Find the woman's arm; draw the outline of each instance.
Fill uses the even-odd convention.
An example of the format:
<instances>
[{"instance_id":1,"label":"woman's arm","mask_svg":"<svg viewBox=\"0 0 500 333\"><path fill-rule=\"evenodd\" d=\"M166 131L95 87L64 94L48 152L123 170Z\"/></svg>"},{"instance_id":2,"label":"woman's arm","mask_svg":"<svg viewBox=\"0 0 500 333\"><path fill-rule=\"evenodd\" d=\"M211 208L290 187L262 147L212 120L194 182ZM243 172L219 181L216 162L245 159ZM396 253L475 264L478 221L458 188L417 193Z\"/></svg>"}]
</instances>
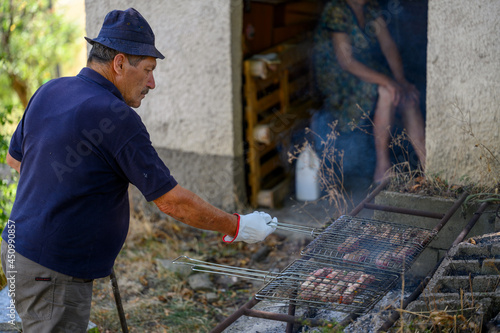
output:
<instances>
[{"instance_id":1,"label":"woman's arm","mask_svg":"<svg viewBox=\"0 0 500 333\"><path fill-rule=\"evenodd\" d=\"M382 51L397 82L404 82L405 79L402 60L399 52L397 48L396 44L391 36L386 24L382 17L378 17L376 20L376 35L380 45Z\"/></svg>"},{"instance_id":2,"label":"woman's arm","mask_svg":"<svg viewBox=\"0 0 500 333\"><path fill-rule=\"evenodd\" d=\"M346 33L338 32L334 32L332 35L333 44L336 57L342 69L356 76L360 79L367 82L377 84L386 87L391 92L393 101L396 106L398 104L401 92L401 88L392 78L377 71L356 60L352 54L352 48L350 38Z\"/></svg>"},{"instance_id":3,"label":"woman's arm","mask_svg":"<svg viewBox=\"0 0 500 333\"><path fill-rule=\"evenodd\" d=\"M391 36L386 24L382 17L378 17L376 21L377 30L376 28L377 37L383 53L387 61L395 79L402 87L405 92L405 97L414 98L417 102L419 99L419 93L415 86L407 81L405 77L403 63L399 51L396 44Z\"/></svg>"}]
</instances>

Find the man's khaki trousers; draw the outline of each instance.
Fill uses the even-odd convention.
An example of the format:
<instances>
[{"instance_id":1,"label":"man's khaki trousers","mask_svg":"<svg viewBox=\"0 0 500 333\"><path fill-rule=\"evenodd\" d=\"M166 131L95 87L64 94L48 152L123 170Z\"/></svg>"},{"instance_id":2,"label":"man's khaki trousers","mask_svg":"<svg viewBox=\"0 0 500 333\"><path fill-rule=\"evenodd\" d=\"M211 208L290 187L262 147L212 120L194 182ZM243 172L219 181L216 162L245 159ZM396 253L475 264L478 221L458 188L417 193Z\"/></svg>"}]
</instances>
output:
<instances>
[{"instance_id":1,"label":"man's khaki trousers","mask_svg":"<svg viewBox=\"0 0 500 333\"><path fill-rule=\"evenodd\" d=\"M2 239L1 251L2 267L8 282L7 287L15 303L15 307L22 321L23 333L33 333L86 332L90 315L93 281L80 279L59 273L33 262L15 251L15 243L9 244Z\"/></svg>"}]
</instances>

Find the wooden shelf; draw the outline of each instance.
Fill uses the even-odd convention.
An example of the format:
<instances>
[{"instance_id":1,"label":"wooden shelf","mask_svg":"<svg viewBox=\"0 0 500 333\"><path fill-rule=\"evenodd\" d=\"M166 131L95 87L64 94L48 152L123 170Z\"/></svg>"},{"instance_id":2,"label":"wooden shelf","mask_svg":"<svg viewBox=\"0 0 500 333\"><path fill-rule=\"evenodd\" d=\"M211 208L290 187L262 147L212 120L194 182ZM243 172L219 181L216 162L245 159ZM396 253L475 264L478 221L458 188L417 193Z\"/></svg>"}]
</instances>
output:
<instances>
[{"instance_id":1,"label":"wooden shelf","mask_svg":"<svg viewBox=\"0 0 500 333\"><path fill-rule=\"evenodd\" d=\"M260 206L271 207L279 206L289 191L290 180L287 171L287 163L280 154L280 148L287 149L290 144L292 131L307 122L310 117L309 111L317 106L309 92L311 74L309 56L311 45L311 37L305 37L294 42L289 42L278 45L261 54L277 53L280 62L275 71L268 72L268 77L264 79L252 75L252 62L257 60L250 59L244 60L244 77L245 81L244 90L245 103L246 139L248 146L246 159L248 167L249 202L254 207ZM268 131L267 142L259 142L254 132L258 125L260 130Z\"/></svg>"}]
</instances>

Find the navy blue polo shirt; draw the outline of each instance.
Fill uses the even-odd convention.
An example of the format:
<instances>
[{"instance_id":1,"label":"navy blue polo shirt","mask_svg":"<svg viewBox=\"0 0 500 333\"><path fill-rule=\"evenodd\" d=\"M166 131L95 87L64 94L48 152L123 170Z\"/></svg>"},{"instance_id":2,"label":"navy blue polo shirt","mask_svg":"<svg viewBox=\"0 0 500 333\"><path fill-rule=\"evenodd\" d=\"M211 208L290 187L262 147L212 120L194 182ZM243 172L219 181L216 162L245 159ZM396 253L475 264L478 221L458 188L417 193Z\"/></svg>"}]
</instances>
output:
<instances>
[{"instance_id":1,"label":"navy blue polo shirt","mask_svg":"<svg viewBox=\"0 0 500 333\"><path fill-rule=\"evenodd\" d=\"M99 278L109 275L115 259L124 243L128 231L129 215L128 187L130 182L139 189L148 201L155 200L173 188L177 183L152 146L148 133L138 114L124 102L122 95L112 83L90 68L85 68L75 77L58 78L43 85L33 96L12 138L9 150L10 155L21 162L20 178L15 201L9 223L15 230L15 250L24 256L50 269L79 278ZM4 240L8 239L7 226L2 235Z\"/></svg>"}]
</instances>

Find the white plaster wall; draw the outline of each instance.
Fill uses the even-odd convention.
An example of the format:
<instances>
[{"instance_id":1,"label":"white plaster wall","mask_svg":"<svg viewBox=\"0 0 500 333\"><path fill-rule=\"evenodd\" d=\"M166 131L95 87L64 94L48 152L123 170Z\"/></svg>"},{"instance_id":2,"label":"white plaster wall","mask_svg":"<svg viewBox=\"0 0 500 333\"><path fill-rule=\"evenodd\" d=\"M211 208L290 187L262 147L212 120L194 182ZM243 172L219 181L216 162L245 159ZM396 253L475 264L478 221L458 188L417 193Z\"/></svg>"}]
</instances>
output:
<instances>
[{"instance_id":1,"label":"white plaster wall","mask_svg":"<svg viewBox=\"0 0 500 333\"><path fill-rule=\"evenodd\" d=\"M143 1L119 0L86 0L87 36L96 37L106 14L113 9L123 10L134 6L148 21L156 35L156 46L165 56L166 60L158 60L155 76L157 88L149 93L138 110L148 129L155 147L194 153L203 155L230 156L242 156L241 83L241 46L242 0L153 0Z\"/></svg>"},{"instance_id":2,"label":"white plaster wall","mask_svg":"<svg viewBox=\"0 0 500 333\"><path fill-rule=\"evenodd\" d=\"M427 70L427 123L426 127L427 143L427 174L439 174L452 183L463 183L467 179L487 185L493 185L500 180L500 22L500 0L429 0L428 47Z\"/></svg>"}]
</instances>

